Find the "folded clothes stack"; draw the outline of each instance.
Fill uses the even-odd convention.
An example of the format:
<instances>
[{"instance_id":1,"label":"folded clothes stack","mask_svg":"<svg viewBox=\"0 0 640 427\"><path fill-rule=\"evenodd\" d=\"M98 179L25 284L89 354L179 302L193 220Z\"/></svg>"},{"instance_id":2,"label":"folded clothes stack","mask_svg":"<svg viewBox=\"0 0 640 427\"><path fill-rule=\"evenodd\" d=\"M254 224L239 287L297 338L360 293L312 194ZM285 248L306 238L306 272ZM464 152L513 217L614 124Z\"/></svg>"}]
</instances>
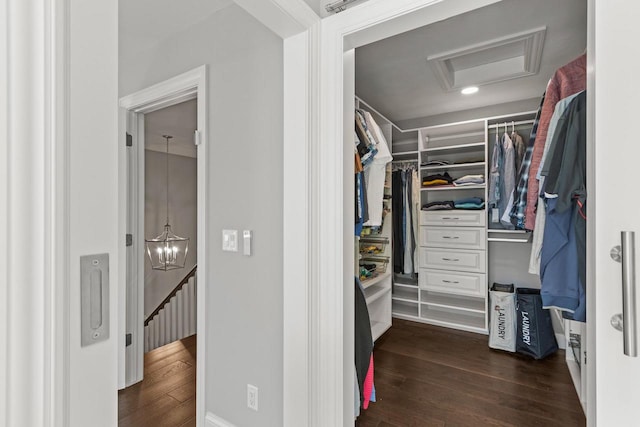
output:
<instances>
[{"instance_id":1,"label":"folded clothes stack","mask_svg":"<svg viewBox=\"0 0 640 427\"><path fill-rule=\"evenodd\" d=\"M446 172L443 174L436 174L427 176L423 178L422 183L422 187L428 187L444 185L451 185L453 182L453 178Z\"/></svg>"},{"instance_id":2,"label":"folded clothes stack","mask_svg":"<svg viewBox=\"0 0 640 427\"><path fill-rule=\"evenodd\" d=\"M484 200L479 197L471 197L462 199L454 201L454 205L455 209L476 210L483 209L485 205Z\"/></svg>"},{"instance_id":3,"label":"folded clothes stack","mask_svg":"<svg viewBox=\"0 0 640 427\"><path fill-rule=\"evenodd\" d=\"M451 164L452 163L446 160L430 160L432 161L424 162L420 165L423 167L434 166L446 166Z\"/></svg>"},{"instance_id":4,"label":"folded clothes stack","mask_svg":"<svg viewBox=\"0 0 640 427\"><path fill-rule=\"evenodd\" d=\"M457 179L453 181L453 185L456 186L462 186L479 185L484 184L484 176L480 174L481 175L466 175Z\"/></svg>"},{"instance_id":5,"label":"folded clothes stack","mask_svg":"<svg viewBox=\"0 0 640 427\"><path fill-rule=\"evenodd\" d=\"M454 202L452 201L438 201L434 202L428 203L422 206L421 210L427 211L442 210L450 210L455 208Z\"/></svg>"},{"instance_id":6,"label":"folded clothes stack","mask_svg":"<svg viewBox=\"0 0 640 427\"><path fill-rule=\"evenodd\" d=\"M461 199L454 201L436 201L428 203L422 206L421 210L425 211L448 210L456 209L465 210L476 210L483 209L485 205L484 200L479 197L471 197L467 198Z\"/></svg>"}]
</instances>

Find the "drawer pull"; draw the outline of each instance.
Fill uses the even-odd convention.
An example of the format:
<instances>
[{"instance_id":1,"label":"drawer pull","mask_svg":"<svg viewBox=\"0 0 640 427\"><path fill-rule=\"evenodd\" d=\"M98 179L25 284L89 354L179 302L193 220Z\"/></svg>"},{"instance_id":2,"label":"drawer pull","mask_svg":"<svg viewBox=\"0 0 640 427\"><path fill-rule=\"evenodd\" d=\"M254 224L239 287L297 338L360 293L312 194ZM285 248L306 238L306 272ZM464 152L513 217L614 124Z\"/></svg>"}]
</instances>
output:
<instances>
[{"instance_id":1,"label":"drawer pull","mask_svg":"<svg viewBox=\"0 0 640 427\"><path fill-rule=\"evenodd\" d=\"M448 258L442 258L443 261L458 262L459 260L460 259Z\"/></svg>"},{"instance_id":2,"label":"drawer pull","mask_svg":"<svg viewBox=\"0 0 640 427\"><path fill-rule=\"evenodd\" d=\"M443 239L459 239L459 236L443 236Z\"/></svg>"},{"instance_id":3,"label":"drawer pull","mask_svg":"<svg viewBox=\"0 0 640 427\"><path fill-rule=\"evenodd\" d=\"M460 218L458 217L443 217L442 220L460 220Z\"/></svg>"},{"instance_id":4,"label":"drawer pull","mask_svg":"<svg viewBox=\"0 0 640 427\"><path fill-rule=\"evenodd\" d=\"M443 283L455 284L459 284L459 281L452 281L443 279Z\"/></svg>"}]
</instances>

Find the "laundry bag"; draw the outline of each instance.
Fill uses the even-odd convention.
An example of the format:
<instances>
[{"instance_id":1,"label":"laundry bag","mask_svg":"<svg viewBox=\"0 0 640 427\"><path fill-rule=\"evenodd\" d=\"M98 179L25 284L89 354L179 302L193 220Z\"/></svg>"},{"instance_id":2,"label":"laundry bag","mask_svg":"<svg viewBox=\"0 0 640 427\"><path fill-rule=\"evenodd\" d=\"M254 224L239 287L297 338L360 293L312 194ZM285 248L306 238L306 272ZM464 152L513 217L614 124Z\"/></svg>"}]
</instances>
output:
<instances>
[{"instance_id":1,"label":"laundry bag","mask_svg":"<svg viewBox=\"0 0 640 427\"><path fill-rule=\"evenodd\" d=\"M490 291L490 322L489 347L496 349L512 352L516 352L516 330L517 326L516 317L516 298L513 284L502 284L494 283Z\"/></svg>"},{"instance_id":2,"label":"laundry bag","mask_svg":"<svg viewBox=\"0 0 640 427\"><path fill-rule=\"evenodd\" d=\"M525 288L519 288L516 292L517 324L517 329L516 352L527 355L537 359L542 359L556 352L558 348L553 328L549 310L543 308L539 289Z\"/></svg>"}]
</instances>

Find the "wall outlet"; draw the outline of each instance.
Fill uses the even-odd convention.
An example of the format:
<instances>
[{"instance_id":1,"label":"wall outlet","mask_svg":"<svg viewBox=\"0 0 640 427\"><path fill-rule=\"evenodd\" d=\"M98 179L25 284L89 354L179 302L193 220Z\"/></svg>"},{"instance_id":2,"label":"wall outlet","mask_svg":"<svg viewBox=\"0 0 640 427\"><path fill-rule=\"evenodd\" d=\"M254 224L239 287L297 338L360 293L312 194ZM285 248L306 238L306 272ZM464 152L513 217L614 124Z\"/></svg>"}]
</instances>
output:
<instances>
[{"instance_id":1,"label":"wall outlet","mask_svg":"<svg viewBox=\"0 0 640 427\"><path fill-rule=\"evenodd\" d=\"M258 411L258 389L255 385L247 384L247 404L248 408Z\"/></svg>"}]
</instances>

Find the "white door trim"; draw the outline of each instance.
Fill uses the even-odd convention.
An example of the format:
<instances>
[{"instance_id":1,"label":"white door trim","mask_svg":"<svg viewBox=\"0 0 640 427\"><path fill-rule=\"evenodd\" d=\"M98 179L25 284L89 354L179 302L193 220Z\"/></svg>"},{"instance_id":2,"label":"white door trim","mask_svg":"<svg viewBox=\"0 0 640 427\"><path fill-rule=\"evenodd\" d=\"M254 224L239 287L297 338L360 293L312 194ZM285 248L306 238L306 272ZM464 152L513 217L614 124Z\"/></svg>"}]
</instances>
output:
<instances>
[{"instance_id":1,"label":"white door trim","mask_svg":"<svg viewBox=\"0 0 640 427\"><path fill-rule=\"evenodd\" d=\"M68 163L69 149L68 126L69 111L68 58L69 25L67 0L34 3L17 0L4 0L0 9L0 158L0 229L3 236L0 246L0 390L0 425L68 426L69 404L69 278L70 247L68 232Z\"/></svg>"},{"instance_id":2,"label":"white door trim","mask_svg":"<svg viewBox=\"0 0 640 427\"><path fill-rule=\"evenodd\" d=\"M208 100L207 67L204 65L170 79L124 97L120 99L121 114L133 113L138 116L197 97L197 124L201 142L197 147L197 194L198 206L197 219L198 241L197 255L198 275L202 280L197 281L197 334L202 338L197 348L196 407L198 424L203 424L205 419L205 400L206 332L206 284L211 282L208 277L207 258L209 237L206 218L209 211L207 202L208 180L207 154L208 138ZM137 348L135 357L141 365L144 351L143 338L143 315L144 275L143 271L144 252L139 250L137 290L138 302L137 307L128 307L129 314L138 320L139 327L135 339ZM120 178L126 182L126 158L125 129L121 120L119 148L120 158ZM121 215L126 215L127 190L121 186L119 197L119 210ZM119 341L120 360L124 361L124 334ZM126 294L126 281L120 281L120 301ZM143 239L143 227L139 221L135 240ZM119 256L123 266L126 255L126 247L121 247ZM145 180L140 175L145 170L138 168L138 182ZM126 224L121 224L121 234L126 234ZM138 154L144 149L139 147ZM119 373L125 368L120 366ZM142 372L138 372L140 380ZM121 316L120 321L126 320Z\"/></svg>"}]
</instances>

